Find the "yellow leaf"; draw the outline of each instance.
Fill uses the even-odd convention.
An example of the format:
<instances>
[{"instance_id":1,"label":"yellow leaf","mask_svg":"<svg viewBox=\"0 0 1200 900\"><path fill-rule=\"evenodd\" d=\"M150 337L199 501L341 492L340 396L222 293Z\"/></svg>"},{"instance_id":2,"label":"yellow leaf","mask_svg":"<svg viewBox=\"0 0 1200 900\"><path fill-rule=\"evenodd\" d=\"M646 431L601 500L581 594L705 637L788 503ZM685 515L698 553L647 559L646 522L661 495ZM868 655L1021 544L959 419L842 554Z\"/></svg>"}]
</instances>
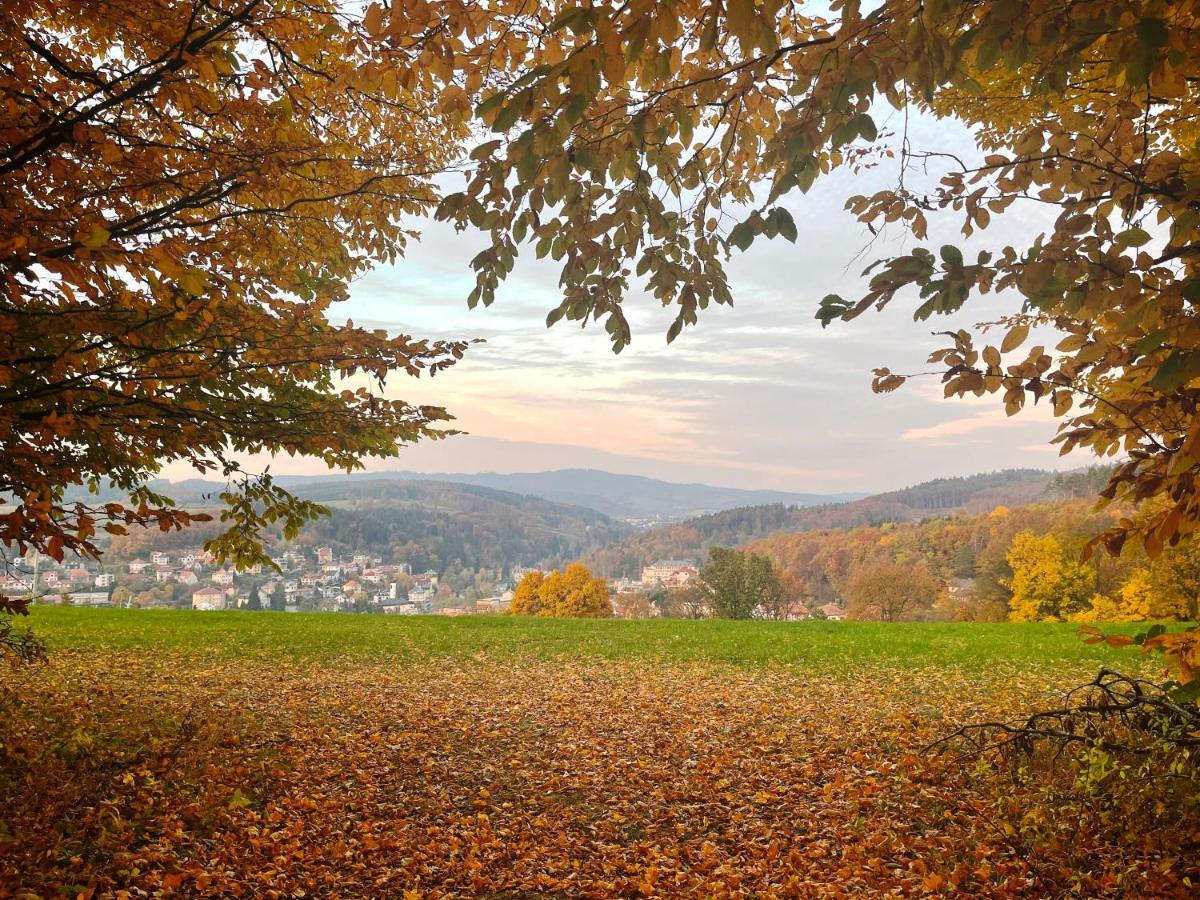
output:
<instances>
[{"instance_id":1,"label":"yellow leaf","mask_svg":"<svg viewBox=\"0 0 1200 900\"><path fill-rule=\"evenodd\" d=\"M106 244L111 236L111 232L97 223L91 229L87 235L81 239L82 245L89 249L96 249Z\"/></svg>"},{"instance_id":2,"label":"yellow leaf","mask_svg":"<svg viewBox=\"0 0 1200 900\"><path fill-rule=\"evenodd\" d=\"M736 36L743 38L748 35L751 24L755 17L755 12L753 0L730 0L727 6L727 18L730 31Z\"/></svg>"},{"instance_id":3,"label":"yellow leaf","mask_svg":"<svg viewBox=\"0 0 1200 900\"><path fill-rule=\"evenodd\" d=\"M1019 346L1027 338L1029 330L1028 324L1020 324L1013 327L1005 336L1001 344L1000 350L1004 353L1009 352Z\"/></svg>"},{"instance_id":4,"label":"yellow leaf","mask_svg":"<svg viewBox=\"0 0 1200 900\"><path fill-rule=\"evenodd\" d=\"M186 293L195 296L203 293L206 283L205 275L197 269L188 269L180 279L180 285Z\"/></svg>"}]
</instances>

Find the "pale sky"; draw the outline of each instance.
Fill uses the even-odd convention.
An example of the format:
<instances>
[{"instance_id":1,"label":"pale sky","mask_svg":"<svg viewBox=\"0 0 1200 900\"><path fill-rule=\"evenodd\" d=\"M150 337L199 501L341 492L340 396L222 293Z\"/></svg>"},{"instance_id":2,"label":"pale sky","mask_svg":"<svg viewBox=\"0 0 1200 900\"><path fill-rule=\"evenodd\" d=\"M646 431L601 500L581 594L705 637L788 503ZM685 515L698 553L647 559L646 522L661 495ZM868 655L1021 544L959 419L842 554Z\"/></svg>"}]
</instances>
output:
<instances>
[{"instance_id":1,"label":"pale sky","mask_svg":"<svg viewBox=\"0 0 1200 900\"><path fill-rule=\"evenodd\" d=\"M886 490L933 478L1011 467L1076 467L1092 461L1078 452L1059 461L1049 413L1036 408L1008 420L996 398L944 400L936 377L910 383L894 393L876 396L870 391L871 368L882 365L899 372L923 371L927 352L943 344L929 332L971 325L992 317L1006 303L971 301L964 315L914 323L912 297L896 300L888 310L822 329L814 317L820 298L831 291L853 297L866 262L910 246L903 233L887 234L867 250L870 235L843 207L846 196L894 186L898 163L888 162L865 177L839 172L787 201L801 233L797 244L761 239L728 264L736 306L710 308L669 347L664 336L672 314L637 292L625 302L635 335L631 347L614 357L604 329L563 322L547 330L544 317L557 302L557 265L526 250L492 308L467 310L466 297L474 283L468 262L484 243L477 234L458 235L437 223L419 223L423 236L397 265L380 268L354 285L351 299L334 311L361 324L436 338L485 338L461 363L432 379L397 379L388 393L415 403L446 406L469 435L407 448L398 459L368 467L432 472L527 471L579 467L739 487L821 492ZM1001 246L1002 236L1026 246L1045 224L1019 209L999 217L987 234L987 246ZM950 123L916 120L909 126L914 145L974 149L963 131ZM928 245L963 243L957 222L932 227ZM317 473L322 465L280 459L271 468L278 473Z\"/></svg>"}]
</instances>

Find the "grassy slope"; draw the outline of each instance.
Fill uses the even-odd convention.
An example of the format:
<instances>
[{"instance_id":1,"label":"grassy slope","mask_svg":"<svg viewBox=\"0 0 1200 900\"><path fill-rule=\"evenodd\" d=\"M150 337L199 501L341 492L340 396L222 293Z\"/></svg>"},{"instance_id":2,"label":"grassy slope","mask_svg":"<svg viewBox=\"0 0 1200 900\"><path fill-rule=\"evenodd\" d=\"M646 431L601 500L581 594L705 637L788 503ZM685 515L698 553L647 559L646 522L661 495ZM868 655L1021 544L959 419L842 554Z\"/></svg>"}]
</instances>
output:
<instances>
[{"instance_id":1,"label":"grassy slope","mask_svg":"<svg viewBox=\"0 0 1200 900\"><path fill-rule=\"evenodd\" d=\"M854 622L802 622L798 623L656 620L645 621L524 619L504 617L393 617L309 614L98 609L38 607L29 621L57 649L192 652L224 658L271 657L305 660L369 660L488 656L581 657L675 661L708 661L748 665L797 665L820 671L845 671L865 662L979 670L1003 661L1022 667L1096 668L1105 664L1131 668L1141 658L1130 651L1083 644L1070 624L893 624Z\"/></svg>"}]
</instances>

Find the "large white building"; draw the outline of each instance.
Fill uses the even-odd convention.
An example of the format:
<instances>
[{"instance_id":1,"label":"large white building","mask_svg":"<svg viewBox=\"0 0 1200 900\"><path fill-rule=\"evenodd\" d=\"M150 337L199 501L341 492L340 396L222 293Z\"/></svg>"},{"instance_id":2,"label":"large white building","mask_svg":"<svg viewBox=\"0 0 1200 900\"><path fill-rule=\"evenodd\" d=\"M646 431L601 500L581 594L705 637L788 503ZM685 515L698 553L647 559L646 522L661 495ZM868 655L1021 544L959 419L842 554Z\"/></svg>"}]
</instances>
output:
<instances>
[{"instance_id":1,"label":"large white building","mask_svg":"<svg viewBox=\"0 0 1200 900\"><path fill-rule=\"evenodd\" d=\"M398 615L415 615L419 613L417 606L412 603L404 601L398 601L389 599L382 604L382 609L385 614Z\"/></svg>"},{"instance_id":2,"label":"large white building","mask_svg":"<svg viewBox=\"0 0 1200 900\"><path fill-rule=\"evenodd\" d=\"M192 593L192 609L197 610L220 610L226 607L226 596L224 591L210 586L206 586L197 590Z\"/></svg>"},{"instance_id":3,"label":"large white building","mask_svg":"<svg viewBox=\"0 0 1200 900\"><path fill-rule=\"evenodd\" d=\"M433 602L436 597L436 591L428 587L413 587L408 594L408 600L419 612L426 613L431 612Z\"/></svg>"},{"instance_id":4,"label":"large white building","mask_svg":"<svg viewBox=\"0 0 1200 900\"><path fill-rule=\"evenodd\" d=\"M677 587L687 584L698 575L698 570L690 560L658 560L647 566L643 567L641 574L641 581L644 586Z\"/></svg>"}]
</instances>

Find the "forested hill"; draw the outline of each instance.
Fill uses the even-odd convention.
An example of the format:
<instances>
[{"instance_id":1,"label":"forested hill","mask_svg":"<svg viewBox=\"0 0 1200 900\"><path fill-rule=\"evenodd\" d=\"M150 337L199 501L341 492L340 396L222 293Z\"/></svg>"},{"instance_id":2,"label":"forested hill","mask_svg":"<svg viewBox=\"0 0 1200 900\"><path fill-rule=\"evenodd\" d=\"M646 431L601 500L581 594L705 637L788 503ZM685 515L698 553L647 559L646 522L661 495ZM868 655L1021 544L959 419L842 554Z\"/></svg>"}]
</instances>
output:
<instances>
[{"instance_id":1,"label":"forested hill","mask_svg":"<svg viewBox=\"0 0 1200 900\"><path fill-rule=\"evenodd\" d=\"M896 491L872 496L859 501L864 505L885 506L895 504L911 510L934 512L955 511L986 512L998 505L1019 505L1043 498L1048 488L1058 480L1054 473L1033 469L1011 469L962 477L936 479Z\"/></svg>"},{"instance_id":2,"label":"forested hill","mask_svg":"<svg viewBox=\"0 0 1200 900\"><path fill-rule=\"evenodd\" d=\"M799 506L809 506L855 499L863 494L815 494L768 490L751 490L716 486L698 483L682 483L591 469L564 469L551 471L506 474L492 473L429 475L414 473L390 473L389 477L416 480L429 480L485 486L594 509L616 518L678 520L697 515L748 506L778 503Z\"/></svg>"},{"instance_id":3,"label":"forested hill","mask_svg":"<svg viewBox=\"0 0 1200 900\"><path fill-rule=\"evenodd\" d=\"M568 469L521 473L427 474L403 471L305 476L279 475L275 482L300 496L324 501L365 496L415 482L472 486L535 497L562 504L593 509L610 517L631 520L677 521L696 515L748 506L778 503L795 506L811 506L845 501L866 496L860 493L812 494L770 490L749 490L694 483L681 483L592 469ZM208 505L225 487L223 482L189 479L176 482L157 480L149 482L153 489L184 505ZM81 487L68 490L67 499L88 502L121 501L125 494L103 486L96 495Z\"/></svg>"},{"instance_id":4,"label":"forested hill","mask_svg":"<svg viewBox=\"0 0 1200 900\"><path fill-rule=\"evenodd\" d=\"M860 494L808 494L768 490L749 490L694 483L681 483L591 469L565 469L561 470L519 473L463 473L434 475L412 472L360 473L337 476L280 477L280 483L308 497L318 490L334 490L341 496L361 482L436 482L485 487L593 509L615 518L673 521L697 515L745 506L778 503L801 506L839 502L864 496Z\"/></svg>"},{"instance_id":5,"label":"forested hill","mask_svg":"<svg viewBox=\"0 0 1200 900\"><path fill-rule=\"evenodd\" d=\"M395 562L410 561L416 569L432 568L441 572L454 565L466 569L499 569L511 565L559 564L629 534L629 528L594 510L483 487L432 482L361 481L353 486L359 497L334 501L334 515L307 527L301 539L317 544L324 543L349 551L378 553ZM322 500L314 486L306 492L315 499ZM343 485L339 490L344 499L348 491Z\"/></svg>"},{"instance_id":6,"label":"forested hill","mask_svg":"<svg viewBox=\"0 0 1200 900\"><path fill-rule=\"evenodd\" d=\"M798 507L781 504L747 507L696 517L674 524L637 533L619 542L587 555L587 562L607 577L635 577L645 563L661 558L687 558L699 561L712 545L735 546L778 533L847 528L891 522L906 522L954 512L985 512L1001 505L1016 506L1048 498L1051 488L1061 483L1062 478L1043 470L1013 469L964 477L937 479L900 490L842 503L811 507Z\"/></svg>"},{"instance_id":7,"label":"forested hill","mask_svg":"<svg viewBox=\"0 0 1200 900\"><path fill-rule=\"evenodd\" d=\"M629 527L593 510L482 487L444 483L356 480L350 485L332 482L327 497L319 485L308 486L305 495L332 508L332 515L307 525L293 544L305 547L331 545L340 556L361 552L380 555L388 562L410 562L415 570L482 569L503 570L506 566L556 564L574 559L592 549L619 540L630 533ZM110 551L118 558L147 555L151 549L167 549L171 546L198 546L216 525L192 527L175 535L160 535L157 530L113 539Z\"/></svg>"}]
</instances>

